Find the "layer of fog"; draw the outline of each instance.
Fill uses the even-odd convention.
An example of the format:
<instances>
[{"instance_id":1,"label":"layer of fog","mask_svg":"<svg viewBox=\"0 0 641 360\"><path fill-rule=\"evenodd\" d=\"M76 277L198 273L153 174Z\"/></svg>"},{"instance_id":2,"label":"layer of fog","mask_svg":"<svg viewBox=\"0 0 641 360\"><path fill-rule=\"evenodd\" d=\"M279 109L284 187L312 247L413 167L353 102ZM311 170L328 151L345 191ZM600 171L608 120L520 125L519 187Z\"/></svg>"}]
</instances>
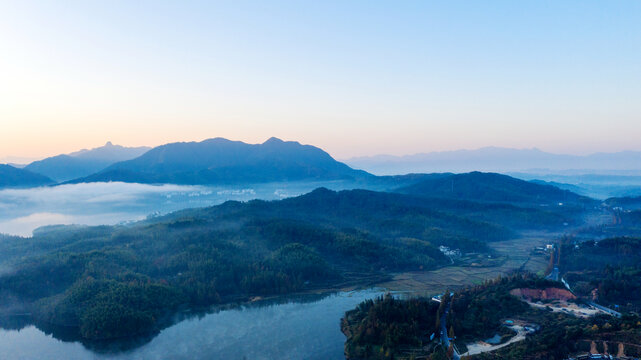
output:
<instances>
[{"instance_id":1,"label":"layer of fog","mask_svg":"<svg viewBox=\"0 0 641 360\"><path fill-rule=\"evenodd\" d=\"M48 225L69 224L95 225L119 223L144 219L150 215L167 213L186 208L212 206L228 200L246 201L253 199L273 200L302 194L322 186L334 189L350 188L350 184L343 182L306 182L274 183L257 185L217 187L170 185L150 185L113 182L66 185L28 189L10 189L0 190L0 233L25 236L30 236L35 228Z\"/></svg>"}]
</instances>

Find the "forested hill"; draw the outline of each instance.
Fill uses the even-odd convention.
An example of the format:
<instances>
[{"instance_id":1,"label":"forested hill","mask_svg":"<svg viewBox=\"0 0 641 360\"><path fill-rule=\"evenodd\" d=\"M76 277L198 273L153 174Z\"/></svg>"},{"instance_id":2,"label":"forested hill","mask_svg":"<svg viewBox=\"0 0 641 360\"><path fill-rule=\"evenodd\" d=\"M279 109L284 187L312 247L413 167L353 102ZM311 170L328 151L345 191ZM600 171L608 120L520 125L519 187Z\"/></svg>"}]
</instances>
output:
<instances>
[{"instance_id":1,"label":"forested hill","mask_svg":"<svg viewBox=\"0 0 641 360\"><path fill-rule=\"evenodd\" d=\"M561 204L588 205L597 204L594 200L554 186L525 181L501 174L493 173L470 172L461 174L447 174L443 176L434 176L420 181L414 184L397 189L398 192L422 196L439 197L491 202L498 202L552 206Z\"/></svg>"},{"instance_id":2,"label":"forested hill","mask_svg":"<svg viewBox=\"0 0 641 360\"><path fill-rule=\"evenodd\" d=\"M353 169L333 159L329 154L318 148L300 143L272 138L261 144L251 144L219 138L215 138L200 142L178 143L167 144L154 148L138 158L114 164L104 170L72 182L91 182L114 181L149 183L204 184L257 183L280 181L317 180L358 179L372 176L365 172Z\"/></svg>"},{"instance_id":3,"label":"forested hill","mask_svg":"<svg viewBox=\"0 0 641 360\"><path fill-rule=\"evenodd\" d=\"M9 165L0 164L0 188L15 187L15 188L39 186L55 183L53 180L45 176L23 169L19 169Z\"/></svg>"},{"instance_id":4,"label":"forested hill","mask_svg":"<svg viewBox=\"0 0 641 360\"><path fill-rule=\"evenodd\" d=\"M629 358L635 358L637 345L641 339L641 320L637 315L629 314L619 318L606 315L597 315L589 317L577 317L567 312L546 310L531 306L512 294L514 289L539 289L565 291L562 283L549 281L529 274L517 274L493 280L458 291L452 295L445 293L439 304L428 298L397 299L391 296L365 301L346 313L340 327L347 337L345 351L347 359L367 359L378 360L401 359L452 359L453 349L442 345L441 324L445 321L449 343L455 343L462 359L516 359L533 360L574 358L570 355L587 353L595 343L602 349L624 349ZM498 337L504 346L498 346L495 350L469 356L464 353L480 341L486 342L493 337ZM529 332L521 342L515 330L520 328L508 324L518 324L537 330Z\"/></svg>"},{"instance_id":5,"label":"forested hill","mask_svg":"<svg viewBox=\"0 0 641 360\"><path fill-rule=\"evenodd\" d=\"M641 300L638 296L641 292L641 238L627 237L617 237L594 241L577 242L570 238L564 239L561 244L560 259L560 266L561 273L570 284L575 294L591 301L595 301L602 305L614 307L616 305L619 311L641 311Z\"/></svg>"},{"instance_id":6,"label":"forested hill","mask_svg":"<svg viewBox=\"0 0 641 360\"><path fill-rule=\"evenodd\" d=\"M386 275L392 272L433 268L451 263L438 249L439 244L475 252L488 251L485 242L509 238L521 227L536 221L563 221L553 214L507 205L485 204L454 200L432 200L404 195L359 190L335 192L324 188L305 195L280 201L231 202L208 208L186 210L126 226L61 226L42 229L29 239L6 237L0 243L0 265L13 270L0 276L0 299L26 305L38 320L75 327L83 337L95 339L125 336L156 329L163 314L170 313L181 306L203 306L258 295L281 294L312 288L333 286Z\"/></svg>"}]
</instances>

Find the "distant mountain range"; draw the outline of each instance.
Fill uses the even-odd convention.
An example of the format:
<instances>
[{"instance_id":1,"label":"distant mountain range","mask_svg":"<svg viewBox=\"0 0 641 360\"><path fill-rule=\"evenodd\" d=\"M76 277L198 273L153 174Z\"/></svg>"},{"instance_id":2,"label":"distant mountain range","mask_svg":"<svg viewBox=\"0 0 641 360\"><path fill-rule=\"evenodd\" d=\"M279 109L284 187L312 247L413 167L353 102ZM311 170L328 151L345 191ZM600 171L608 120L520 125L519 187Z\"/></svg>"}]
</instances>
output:
<instances>
[{"instance_id":1,"label":"distant mountain range","mask_svg":"<svg viewBox=\"0 0 641 360\"><path fill-rule=\"evenodd\" d=\"M150 148L148 147L125 147L107 142L104 146L88 150L84 149L80 151L64 155L60 155L33 162L23 169L44 175L58 182L62 182L90 175L99 171L117 162L135 158L147 152Z\"/></svg>"},{"instance_id":2,"label":"distant mountain range","mask_svg":"<svg viewBox=\"0 0 641 360\"><path fill-rule=\"evenodd\" d=\"M557 206L561 204L578 205L591 204L593 200L545 183L538 183L521 180L506 175L491 173L472 172L460 174L433 174L411 185L402 187L395 191L398 192L413 195L475 201L526 204L538 206Z\"/></svg>"},{"instance_id":3,"label":"distant mountain range","mask_svg":"<svg viewBox=\"0 0 641 360\"><path fill-rule=\"evenodd\" d=\"M406 174L410 173L461 172L479 171L488 172L534 172L538 173L575 171L584 173L607 172L614 172L624 174L641 174L641 152L629 151L610 153L597 153L583 156L555 154L549 153L536 149L515 149L492 147L488 147L475 150L462 150L426 153L402 156L382 155L352 158L344 161L351 167L364 170L377 175Z\"/></svg>"},{"instance_id":4,"label":"distant mountain range","mask_svg":"<svg viewBox=\"0 0 641 360\"><path fill-rule=\"evenodd\" d=\"M447 179L453 173L475 171L505 173L526 180L545 180L558 187L594 197L606 198L617 192L571 181L583 169L604 173L623 172L628 177L636 171L641 175L641 152L600 153L587 156L557 155L535 150L519 150L500 148L489 148L414 155L405 157L381 156L348 160L352 167L336 160L323 150L313 146L272 138L261 144L251 144L219 138L215 138L197 142L170 143L150 149L145 147L128 148L108 143L102 147L57 156L34 162L25 167L28 175L24 184L19 184L17 175L13 175L11 186L29 186L51 183L120 182L157 184L166 183L196 185L244 184L295 181L323 181L344 180L357 181L363 188L391 190L423 182L426 192L434 192L433 196L443 196L464 199L483 199L484 194L447 194L447 184L437 184L436 180L460 183L456 190L460 191L466 186L477 191L474 182L481 180L501 184L492 189L495 198L487 201L502 201L501 196L517 201L506 194L514 183L503 183L504 178L478 179L480 173ZM32 174L40 174L49 179L33 183ZM570 174L571 178L551 178L545 174ZM411 173L416 175L376 176L367 171L378 174L398 174ZM622 195L635 195L626 188ZM522 193L521 184L516 187L516 192Z\"/></svg>"},{"instance_id":5,"label":"distant mountain range","mask_svg":"<svg viewBox=\"0 0 641 360\"><path fill-rule=\"evenodd\" d=\"M47 177L27 170L21 169L8 165L0 164L0 188L10 188L15 187L19 188L24 187L32 187L46 185L55 183L56 182Z\"/></svg>"},{"instance_id":6,"label":"distant mountain range","mask_svg":"<svg viewBox=\"0 0 641 360\"><path fill-rule=\"evenodd\" d=\"M72 183L117 181L143 183L208 184L253 183L284 181L357 179L372 176L365 172L352 169L348 166L335 160L327 153L316 147L291 141L286 142L276 138L272 138L261 144L251 144L219 138L215 138L200 142L174 143L159 146L134 159L116 163L94 174L71 181Z\"/></svg>"},{"instance_id":7,"label":"distant mountain range","mask_svg":"<svg viewBox=\"0 0 641 360\"><path fill-rule=\"evenodd\" d=\"M109 161L113 163L132 159L140 156L151 149L151 147L144 146L138 147L126 147L118 145L113 145L111 142L107 142L104 146L91 149L85 149L75 152L69 154L69 156L75 157L81 159L88 159Z\"/></svg>"}]
</instances>

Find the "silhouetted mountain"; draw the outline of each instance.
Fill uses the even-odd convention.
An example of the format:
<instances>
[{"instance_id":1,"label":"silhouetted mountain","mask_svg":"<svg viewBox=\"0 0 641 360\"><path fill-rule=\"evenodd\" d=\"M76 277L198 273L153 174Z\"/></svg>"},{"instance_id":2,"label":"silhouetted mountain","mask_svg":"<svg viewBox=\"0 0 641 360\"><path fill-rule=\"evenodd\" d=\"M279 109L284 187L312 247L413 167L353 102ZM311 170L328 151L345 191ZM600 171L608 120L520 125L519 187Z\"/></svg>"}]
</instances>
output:
<instances>
[{"instance_id":1,"label":"silhouetted mountain","mask_svg":"<svg viewBox=\"0 0 641 360\"><path fill-rule=\"evenodd\" d=\"M45 175L59 182L65 181L80 177L86 176L101 170L112 164L112 162L100 160L88 159L82 159L66 155L59 155L34 162L25 167L26 170Z\"/></svg>"},{"instance_id":2,"label":"silhouetted mountain","mask_svg":"<svg viewBox=\"0 0 641 360\"><path fill-rule=\"evenodd\" d=\"M45 175L59 182L66 181L89 175L104 169L114 163L135 158L141 155L151 148L145 147L141 147L129 148L117 145L108 142L102 147L96 148L89 150L83 150L66 155L60 155L33 162L24 168L30 171Z\"/></svg>"},{"instance_id":3,"label":"silhouetted mountain","mask_svg":"<svg viewBox=\"0 0 641 360\"><path fill-rule=\"evenodd\" d=\"M110 142L107 142L104 146L88 150L85 149L69 154L71 156L82 159L88 159L108 161L112 163L134 159L142 155L151 149L150 147L126 147L118 145L114 145Z\"/></svg>"},{"instance_id":4,"label":"silhouetted mountain","mask_svg":"<svg viewBox=\"0 0 641 360\"><path fill-rule=\"evenodd\" d=\"M452 174L448 176L430 178L397 190L402 193L424 196L450 198L492 202L527 203L541 205L548 205L562 203L592 203L594 200L579 195L567 190L563 190L554 186L524 181L505 175L490 173L473 172L461 174Z\"/></svg>"},{"instance_id":5,"label":"silhouetted mountain","mask_svg":"<svg viewBox=\"0 0 641 360\"><path fill-rule=\"evenodd\" d=\"M251 144L219 138L215 138L200 142L174 143L163 145L155 148L135 159L114 164L100 172L72 182L91 182L116 181L146 183L209 184L232 183L253 183L277 181L353 179L371 176L365 172L354 170L342 163L336 161L329 154L318 148L289 141L285 142L279 139L272 138L262 144Z\"/></svg>"},{"instance_id":6,"label":"silhouetted mountain","mask_svg":"<svg viewBox=\"0 0 641 360\"><path fill-rule=\"evenodd\" d=\"M22 187L31 187L51 184L55 182L51 178L22 169L19 169L9 165L0 164L0 188L13 187L21 188Z\"/></svg>"},{"instance_id":7,"label":"silhouetted mountain","mask_svg":"<svg viewBox=\"0 0 641 360\"><path fill-rule=\"evenodd\" d=\"M435 152L402 156L382 155L352 158L344 161L350 166L380 175L415 173L454 172L484 171L489 172L534 172L541 173L547 171L556 172L560 171L577 170L584 172L623 172L627 173L633 170L641 173L641 152L627 151L612 153L599 153L583 156L547 153L537 149L515 149L492 147L487 147L475 150L463 150Z\"/></svg>"}]
</instances>

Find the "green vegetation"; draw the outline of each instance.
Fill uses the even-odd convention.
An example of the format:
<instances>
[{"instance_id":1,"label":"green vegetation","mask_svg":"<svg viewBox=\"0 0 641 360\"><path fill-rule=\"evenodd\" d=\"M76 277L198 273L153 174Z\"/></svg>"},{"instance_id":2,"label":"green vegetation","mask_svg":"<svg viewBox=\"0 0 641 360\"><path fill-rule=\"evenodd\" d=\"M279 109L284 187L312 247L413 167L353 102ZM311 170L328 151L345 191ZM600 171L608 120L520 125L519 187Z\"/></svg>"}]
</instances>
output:
<instances>
[{"instance_id":1,"label":"green vegetation","mask_svg":"<svg viewBox=\"0 0 641 360\"><path fill-rule=\"evenodd\" d=\"M516 288L534 288L557 287L561 284L544 280L534 276L513 276L506 278L499 278L454 294L452 298L447 320L447 324L453 328L459 342L463 343L481 339L491 338L499 331L505 319L523 314L529 310L529 306L519 299L511 295L509 291Z\"/></svg>"},{"instance_id":2,"label":"green vegetation","mask_svg":"<svg viewBox=\"0 0 641 360\"><path fill-rule=\"evenodd\" d=\"M335 192L322 188L305 195L280 201L229 202L215 207L186 210L126 226L55 226L37 230L32 238L3 237L0 242L0 296L16 304L26 304L23 310L34 314L35 320L76 328L81 336L90 339L107 339L151 332L165 326L164 319L182 307L197 307L248 299L254 296L270 296L389 278L390 273L434 269L452 263L437 247L443 245L484 259L493 254L487 242L508 240L523 230L556 228L577 220L575 212L547 211L505 203L499 204L358 190Z\"/></svg>"},{"instance_id":3,"label":"green vegetation","mask_svg":"<svg viewBox=\"0 0 641 360\"><path fill-rule=\"evenodd\" d=\"M594 205L595 201L589 198L581 196L567 190L562 190L557 187L518 179L505 175L494 173L471 172L460 174L442 174L442 176L432 176L411 185L398 189L399 192L416 195L472 200L477 201L514 203L536 205L552 205L557 206L562 202L564 207L570 205L580 207Z\"/></svg>"},{"instance_id":4,"label":"green vegetation","mask_svg":"<svg viewBox=\"0 0 641 360\"><path fill-rule=\"evenodd\" d=\"M342 322L342 330L347 336L346 353L350 359L378 359L411 358L412 354L439 358L446 349L442 349L438 337L441 325L441 318L449 305L446 322L450 338L456 337L462 344L468 341L486 339L501 331L503 322L506 318L521 315L532 311L529 306L509 293L511 289L523 287L542 288L562 285L529 275L518 275L505 278L501 278L457 292L450 298L449 293L444 295L440 304L428 298L419 298L400 300L389 296L363 302L355 309L347 312ZM430 340L431 334L435 334L435 338Z\"/></svg>"},{"instance_id":5,"label":"green vegetation","mask_svg":"<svg viewBox=\"0 0 641 360\"><path fill-rule=\"evenodd\" d=\"M390 358L393 354L398 353L409 347L419 347L430 342L429 335L437 332L436 321L439 304L425 299L419 299L399 300L390 295L373 300L368 300L362 303L355 309L347 312L342 321L342 327L348 338L345 347L349 358Z\"/></svg>"},{"instance_id":6,"label":"green vegetation","mask_svg":"<svg viewBox=\"0 0 641 360\"><path fill-rule=\"evenodd\" d=\"M256 201L245 203L231 202L205 209L191 209L128 226L101 226L97 227L59 226L38 230L32 238L4 237L0 243L0 262L11 270L0 276L0 291L3 298L27 303L37 320L77 328L83 337L93 339L121 337L152 331L163 325L162 319L182 306L193 307L247 299L253 296L276 295L341 284L358 282L361 278L384 277L391 272L437 268L451 263L436 247L445 245L476 252L489 251L486 242L510 238L515 229L468 217L465 210L454 212L435 211L429 202L405 195L356 190L336 193L325 189L320 189L301 197L272 202ZM466 209L481 210L477 205L468 205Z\"/></svg>"},{"instance_id":7,"label":"green vegetation","mask_svg":"<svg viewBox=\"0 0 641 360\"><path fill-rule=\"evenodd\" d=\"M432 359L444 359L451 350L443 348L438 339L441 315L449 302L449 311L446 318L448 336L463 348L465 343L486 339L501 333L505 339L514 333L504 326L507 319L539 325L540 329L520 341L490 353L482 353L472 357L480 359L562 359L571 354L589 349L589 343L594 340L621 341L639 345L641 341L641 317L629 315L619 318L603 315L585 319L562 313L556 313L531 307L510 294L510 290L519 288L542 289L553 287L562 288L562 284L550 281L528 274L522 274L501 278L454 293L451 298L446 294L440 304L426 298L403 300L395 299L390 296L362 303L355 309L347 312L342 322L342 329L347 337L345 348L348 359L410 359L416 357ZM438 335L430 342L430 337L434 333Z\"/></svg>"},{"instance_id":8,"label":"green vegetation","mask_svg":"<svg viewBox=\"0 0 641 360\"><path fill-rule=\"evenodd\" d=\"M608 210L610 214L608 222L601 224L584 228L579 231L577 235L579 235L584 239L604 238L613 237L622 237L626 236L641 237L641 210L624 210L613 208Z\"/></svg>"},{"instance_id":9,"label":"green vegetation","mask_svg":"<svg viewBox=\"0 0 641 360\"><path fill-rule=\"evenodd\" d=\"M524 318L535 321L541 326L541 330L529 336L524 340L490 353L485 353L474 356L474 359L517 359L532 360L565 359L571 354L582 353L589 353L591 341L615 340L610 343L610 349L616 349L619 342L630 344L641 344L641 324L639 316L626 316L622 318L617 318L605 315L597 316L585 319L558 313L552 313L539 310L530 313ZM628 347L627 354L634 356L639 356L637 351ZM599 351L604 351L602 345Z\"/></svg>"},{"instance_id":10,"label":"green vegetation","mask_svg":"<svg viewBox=\"0 0 641 360\"><path fill-rule=\"evenodd\" d=\"M566 279L571 285L574 292L578 295L603 305L609 306L620 305L619 310L640 312L641 308L641 300L639 296L641 292L641 238L618 237L595 241L588 241L577 243L571 239L566 239L561 246L561 265Z\"/></svg>"}]
</instances>

